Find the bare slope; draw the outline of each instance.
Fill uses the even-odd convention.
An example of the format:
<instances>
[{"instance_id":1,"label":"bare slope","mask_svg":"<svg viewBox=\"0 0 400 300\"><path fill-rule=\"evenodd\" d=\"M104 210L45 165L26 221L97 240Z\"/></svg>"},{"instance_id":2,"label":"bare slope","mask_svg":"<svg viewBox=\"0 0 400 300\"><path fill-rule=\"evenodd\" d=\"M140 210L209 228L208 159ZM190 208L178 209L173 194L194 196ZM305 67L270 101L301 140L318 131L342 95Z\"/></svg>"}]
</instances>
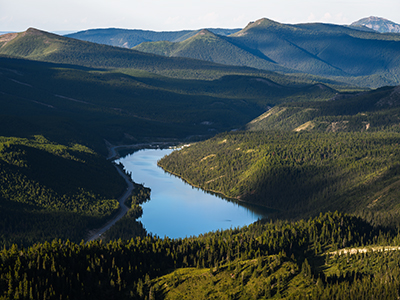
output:
<instances>
[{"instance_id":1,"label":"bare slope","mask_svg":"<svg viewBox=\"0 0 400 300\"><path fill-rule=\"evenodd\" d=\"M364 26L366 27L382 33L400 33L400 25L396 23L386 19L374 16L369 16L371 17L364 18L352 23L351 26Z\"/></svg>"}]
</instances>

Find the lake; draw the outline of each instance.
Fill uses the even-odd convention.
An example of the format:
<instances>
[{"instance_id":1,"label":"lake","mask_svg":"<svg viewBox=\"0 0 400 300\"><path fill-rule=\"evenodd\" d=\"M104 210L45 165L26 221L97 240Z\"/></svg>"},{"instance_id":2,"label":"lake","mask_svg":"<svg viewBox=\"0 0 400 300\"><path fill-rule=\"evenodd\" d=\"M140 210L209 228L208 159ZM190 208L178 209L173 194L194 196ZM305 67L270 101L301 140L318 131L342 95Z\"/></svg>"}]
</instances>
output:
<instances>
[{"instance_id":1,"label":"lake","mask_svg":"<svg viewBox=\"0 0 400 300\"><path fill-rule=\"evenodd\" d=\"M117 160L116 163L122 162L127 172L132 172L132 178L134 182L142 184L151 189L151 200L142 205L143 211L143 216L137 221L141 221L147 232L161 237L182 238L199 235L200 234L221 229L226 229L245 226L250 224L266 215L267 211L259 207L245 206L239 204L208 193L200 189L193 187L177 177L166 172L161 168L157 166L157 161L166 155L170 154L174 150L168 149L145 149L126 156Z\"/></svg>"}]
</instances>

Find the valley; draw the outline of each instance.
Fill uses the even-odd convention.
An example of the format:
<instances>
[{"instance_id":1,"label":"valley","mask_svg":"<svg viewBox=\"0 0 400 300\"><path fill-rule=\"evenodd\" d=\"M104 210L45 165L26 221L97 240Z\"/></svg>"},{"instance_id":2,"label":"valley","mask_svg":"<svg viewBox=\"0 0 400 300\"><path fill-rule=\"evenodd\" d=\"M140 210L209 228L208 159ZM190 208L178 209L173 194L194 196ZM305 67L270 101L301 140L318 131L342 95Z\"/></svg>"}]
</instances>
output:
<instances>
[{"instance_id":1,"label":"valley","mask_svg":"<svg viewBox=\"0 0 400 300\"><path fill-rule=\"evenodd\" d=\"M400 36L396 33L378 33L367 27L313 23L289 25L263 18L249 24L243 29L210 29L156 33L137 30L128 32L114 29L86 31L70 36L60 36L33 28L0 36L0 244L0 299L333 299L398 298L400 266L399 262L400 108L399 75ZM185 219L184 203L156 201L157 189L138 177L131 182L130 175L137 170L128 168L124 156L144 146L186 145L157 161L164 171L178 176L192 186L223 195L244 205L268 208L267 216L228 227L208 229L192 235L160 236L145 227L146 206L157 205L164 216ZM199 226L211 215L222 216L216 200L202 200L202 207L193 209L194 215L200 215ZM155 223L166 228L175 221L156 216ZM178 227L188 227L194 217L189 217ZM235 213L223 208L225 221ZM373 251L382 247L391 251Z\"/></svg>"}]
</instances>

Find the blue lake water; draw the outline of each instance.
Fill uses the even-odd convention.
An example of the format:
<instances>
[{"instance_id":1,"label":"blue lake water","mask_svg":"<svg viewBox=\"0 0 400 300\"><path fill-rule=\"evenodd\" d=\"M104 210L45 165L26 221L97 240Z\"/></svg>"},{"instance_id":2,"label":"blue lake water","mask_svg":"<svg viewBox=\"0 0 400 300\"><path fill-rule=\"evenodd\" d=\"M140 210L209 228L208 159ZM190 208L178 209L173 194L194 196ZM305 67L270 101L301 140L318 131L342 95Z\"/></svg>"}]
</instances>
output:
<instances>
[{"instance_id":1,"label":"blue lake water","mask_svg":"<svg viewBox=\"0 0 400 300\"><path fill-rule=\"evenodd\" d=\"M148 232L162 237L167 236L171 238L183 238L221 229L226 229L240 227L250 224L267 215L266 211L257 207L245 207L234 202L228 201L217 196L209 194L186 183L177 177L165 172L163 169L157 166L157 161L173 151L169 149L160 150L150 149L145 149L126 156L115 162L121 162L124 166L126 171L132 172L132 178L134 182L142 184L147 187L151 188L151 200L143 204L143 216L139 219L142 223Z\"/></svg>"}]
</instances>

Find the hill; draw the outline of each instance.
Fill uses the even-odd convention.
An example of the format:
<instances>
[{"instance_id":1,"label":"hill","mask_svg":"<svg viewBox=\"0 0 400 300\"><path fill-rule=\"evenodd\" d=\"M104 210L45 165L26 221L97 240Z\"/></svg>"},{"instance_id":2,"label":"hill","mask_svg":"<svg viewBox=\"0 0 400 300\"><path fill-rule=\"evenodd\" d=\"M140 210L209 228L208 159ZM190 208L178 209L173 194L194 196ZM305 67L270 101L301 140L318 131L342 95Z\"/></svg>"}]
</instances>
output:
<instances>
[{"instance_id":1,"label":"hill","mask_svg":"<svg viewBox=\"0 0 400 300\"><path fill-rule=\"evenodd\" d=\"M114 47L87 42L65 37L42 31L30 27L27 31L20 33L15 33L4 35L0 37L0 54L30 59L57 63L78 65L87 67L98 68L113 68L138 69L170 76L184 78L217 78L227 73L239 73L243 74L266 73L253 69L238 67L223 66L218 64L183 58L167 58L160 56L145 53L129 49Z\"/></svg>"},{"instance_id":2,"label":"hill","mask_svg":"<svg viewBox=\"0 0 400 300\"><path fill-rule=\"evenodd\" d=\"M211 136L215 133L240 127L249 122L272 106L288 99L292 101L304 101L308 97L322 100L332 98L337 91L329 88L314 88L314 84L279 84L265 77L232 75L223 77L217 80L191 80L173 79L133 70L103 70L9 58L0 57L1 75L1 131L2 135L25 137L37 134L43 134L54 142L69 143L71 138L101 153L105 153L103 138L113 143L129 143L158 138L183 139L188 136Z\"/></svg>"},{"instance_id":3,"label":"hill","mask_svg":"<svg viewBox=\"0 0 400 300\"><path fill-rule=\"evenodd\" d=\"M110 299L264 299L274 298L295 299L332 299L333 295L339 299L352 299L373 298L396 299L399 286L399 235L389 229L373 227L361 219L337 213L328 213L312 219L295 222L280 221L254 224L243 228L216 232L197 237L173 240L167 238L147 237L124 241L77 243L56 241L40 243L28 248L19 248L15 245L0 252L0 296L4 299L26 298L31 299L58 299L62 298L79 299L87 298Z\"/></svg>"},{"instance_id":4,"label":"hill","mask_svg":"<svg viewBox=\"0 0 400 300\"><path fill-rule=\"evenodd\" d=\"M103 157L92 150L80 144L59 144L51 141L39 134L30 138L6 137L0 135L0 247L9 247L13 244L28 245L56 238L78 242L86 238L88 231L99 226L108 220L118 210L119 206L117 199L125 189L125 183L110 163Z\"/></svg>"},{"instance_id":5,"label":"hill","mask_svg":"<svg viewBox=\"0 0 400 300\"><path fill-rule=\"evenodd\" d=\"M136 50L171 57L186 57L215 62L228 65L241 66L245 66L275 71L288 72L289 70L282 67L270 60L259 56L233 44L228 40L207 30L202 30L194 36L180 42L167 42L167 41L143 43L133 48Z\"/></svg>"},{"instance_id":6,"label":"hill","mask_svg":"<svg viewBox=\"0 0 400 300\"><path fill-rule=\"evenodd\" d=\"M105 29L92 29L65 35L67 37L95 43L127 48L131 48L145 42L167 41L174 42L178 42L186 39L198 33L201 30L192 30L172 31L168 32L164 31L160 32L144 30L135 30L111 28ZM208 28L209 31L223 36L233 34L241 29Z\"/></svg>"},{"instance_id":7,"label":"hill","mask_svg":"<svg viewBox=\"0 0 400 300\"><path fill-rule=\"evenodd\" d=\"M363 18L357 21L352 23L351 26L364 26L366 27L382 33L400 33L400 25L398 24L383 18L372 16L371 17Z\"/></svg>"},{"instance_id":8,"label":"hill","mask_svg":"<svg viewBox=\"0 0 400 300\"><path fill-rule=\"evenodd\" d=\"M383 34L359 30L345 26L326 24L299 24L293 25L283 24L267 19L261 19L251 23L240 31L225 37L213 37L209 34L203 34L175 44L164 42L160 42L156 44L148 43L142 44L134 48L141 51L166 55L192 57L225 64L248 66L262 69L277 70L294 73L298 72L333 78L364 86L377 87L384 85L395 85L399 83L398 72L400 67L399 62L400 36L393 34ZM196 47L191 46L196 40Z\"/></svg>"},{"instance_id":9,"label":"hill","mask_svg":"<svg viewBox=\"0 0 400 300\"><path fill-rule=\"evenodd\" d=\"M260 116L246 125L246 130L280 130L299 131L303 130L315 132L323 132L328 131L337 132L344 131L348 132L357 131L378 131L384 129L390 128L398 124L398 118L400 111L400 87L386 87L368 92L354 93L339 93L326 102L318 102L286 103L276 106Z\"/></svg>"},{"instance_id":10,"label":"hill","mask_svg":"<svg viewBox=\"0 0 400 300\"><path fill-rule=\"evenodd\" d=\"M399 87L395 88L383 88L362 94L336 96L337 100L321 102L288 103L277 106L248 124L247 130L252 130L219 135L209 140L191 145L160 160L159 164L166 170L201 188L243 201L248 201L280 210L279 217L304 217L317 214L321 211L338 210L354 213L365 216L372 213L379 217L373 221L396 223L398 190L399 176L398 170L399 160L397 145L400 141L399 128Z\"/></svg>"},{"instance_id":11,"label":"hill","mask_svg":"<svg viewBox=\"0 0 400 300\"><path fill-rule=\"evenodd\" d=\"M245 201L279 210L278 217L303 218L320 212L337 210L359 214L365 217L369 214L376 214L375 222L397 223L398 196L399 172L399 161L398 144L400 137L399 132L351 133L303 133L272 131L268 132L238 132L218 135L210 140L195 144L173 153L159 161L159 165L165 170L182 178L194 186L241 201Z\"/></svg>"}]
</instances>

